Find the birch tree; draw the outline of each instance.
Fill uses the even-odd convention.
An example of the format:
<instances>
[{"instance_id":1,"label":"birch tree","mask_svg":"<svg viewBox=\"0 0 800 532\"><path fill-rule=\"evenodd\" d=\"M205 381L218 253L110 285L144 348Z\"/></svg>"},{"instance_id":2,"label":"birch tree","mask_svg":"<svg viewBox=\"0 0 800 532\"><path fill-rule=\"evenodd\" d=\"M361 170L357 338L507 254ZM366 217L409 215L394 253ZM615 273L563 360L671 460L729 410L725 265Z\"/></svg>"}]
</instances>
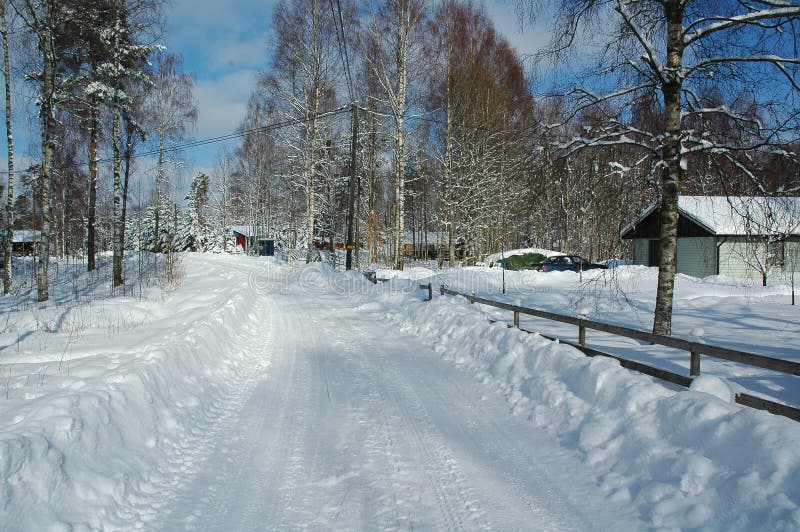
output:
<instances>
[{"instance_id":1,"label":"birch tree","mask_svg":"<svg viewBox=\"0 0 800 532\"><path fill-rule=\"evenodd\" d=\"M112 286L123 285L123 268L126 186L122 179L123 148L122 143L122 121L126 121L127 137L131 141L131 129L136 129L133 117L134 96L129 93L135 86L151 82L144 71L148 63L148 57L159 47L139 42L147 27L146 19L140 13L132 13L130 3L124 0L112 0L109 6L107 25L99 29L99 49L103 51L92 68L93 80L85 90L90 102L102 102L108 107L111 114L112 172L113 176L112 271ZM137 4L133 8L140 10L149 8L149 5ZM134 16L142 17L138 20Z\"/></svg>"},{"instance_id":2,"label":"birch tree","mask_svg":"<svg viewBox=\"0 0 800 532\"><path fill-rule=\"evenodd\" d=\"M441 51L431 88L431 107L441 109L438 122L440 153L445 225L448 229L451 264L455 258L455 235L464 237L474 255L479 255L509 239L522 172L522 165L528 145L522 132L532 103L521 63L507 41L496 32L484 10L469 3L451 1L441 5L432 22L433 48Z\"/></svg>"},{"instance_id":3,"label":"birch tree","mask_svg":"<svg viewBox=\"0 0 800 532\"><path fill-rule=\"evenodd\" d=\"M405 196L406 192L405 173L406 156L405 135L406 121L410 110L416 102L414 87L419 79L425 63L423 52L424 23L428 7L427 0L384 0L371 15L367 27L361 34L361 49L368 53L363 54L364 60L372 70L381 88L383 102L392 123L393 144L392 148L394 201L393 222L393 268L404 269L403 247L405 234Z\"/></svg>"},{"instance_id":4,"label":"birch tree","mask_svg":"<svg viewBox=\"0 0 800 532\"><path fill-rule=\"evenodd\" d=\"M717 167L727 166L765 194L769 193L758 176L758 154L767 151L798 125L799 61L796 51L800 6L780 0L758 0L753 2L688 0L565 0L549 2L533 0L525 4L534 13L546 4L555 5L557 22L548 53L561 61L571 52L578 52L582 65L589 65L579 87L570 92L574 116L590 106L611 105L617 108L601 126L585 130L562 145L567 156L588 147L625 145L642 155L641 160L659 184L661 200L660 223L660 259L653 332L670 335L676 260L678 215L677 200L692 154L704 153L714 157ZM648 129L633 127L630 111L637 100L657 94L664 122ZM716 116L735 124L741 133L722 142L699 124L708 123ZM705 95L712 86L726 103L712 103ZM742 97L748 98L757 112L743 112L739 102Z\"/></svg>"},{"instance_id":5,"label":"birch tree","mask_svg":"<svg viewBox=\"0 0 800 532\"><path fill-rule=\"evenodd\" d=\"M288 119L298 120L298 124L284 139L296 155L298 183L305 196L305 238L307 249L307 260L312 261L315 255L314 241L318 210L317 197L319 190L320 140L323 135L324 124L319 116L322 112L331 110L340 69L338 51L336 44L336 28L330 4L321 0L282 0L276 8L273 17L275 36L271 73L263 78L263 85Z\"/></svg>"},{"instance_id":6,"label":"birch tree","mask_svg":"<svg viewBox=\"0 0 800 532\"><path fill-rule=\"evenodd\" d=\"M165 149L167 141L176 141L184 138L197 119L197 104L193 96L194 78L183 70L183 62L180 56L161 51L155 54L155 67L151 79L152 87L145 102L145 113L152 122L152 128L157 135L158 153L154 191L154 251L161 252L161 234L165 229L161 222L165 214L162 208L162 198L165 186Z\"/></svg>"},{"instance_id":7,"label":"birch tree","mask_svg":"<svg viewBox=\"0 0 800 532\"><path fill-rule=\"evenodd\" d=\"M59 27L70 18L63 3L53 0L21 0L14 4L16 12L35 36L40 60L40 69L28 76L37 82L41 143L41 159L39 179L39 212L41 223L41 238L36 271L37 293L37 301L42 302L49 300L49 288L48 271L50 252L52 213L52 190L55 113L59 103L59 95L56 86L59 70L58 58L56 45Z\"/></svg>"},{"instance_id":8,"label":"birch tree","mask_svg":"<svg viewBox=\"0 0 800 532\"><path fill-rule=\"evenodd\" d=\"M3 58L3 69L5 96L5 120L7 140L7 162L8 170L6 191L7 195L6 210L6 232L4 242L3 278L4 294L9 294L12 288L11 260L13 244L14 196L14 147L12 129L11 69L10 64L9 43L8 39L9 31L7 16L7 0L1 0L0 5L0 36L2 40Z\"/></svg>"}]
</instances>

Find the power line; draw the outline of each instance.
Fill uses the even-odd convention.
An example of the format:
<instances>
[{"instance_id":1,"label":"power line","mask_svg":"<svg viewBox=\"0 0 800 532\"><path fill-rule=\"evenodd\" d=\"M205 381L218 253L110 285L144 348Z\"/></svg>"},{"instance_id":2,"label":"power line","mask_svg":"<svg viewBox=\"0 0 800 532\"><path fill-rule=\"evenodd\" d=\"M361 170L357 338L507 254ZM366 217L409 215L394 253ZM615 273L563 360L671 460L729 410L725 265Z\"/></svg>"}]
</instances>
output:
<instances>
[{"instance_id":1,"label":"power line","mask_svg":"<svg viewBox=\"0 0 800 532\"><path fill-rule=\"evenodd\" d=\"M314 119L322 119L341 114L346 112L350 112L352 108L348 105L326 112L318 113L312 116L301 118L293 118L259 127L219 136L167 147L133 154L132 159L142 158L157 155L161 153L173 152L244 137L253 134L258 134L280 129L293 125L303 124ZM96 163L113 163L113 158L106 158L104 159L98 159ZM81 162L79 166L87 166L89 162ZM0 175L7 175L9 171L0 171ZM24 171L16 171L15 174L19 174L24 173Z\"/></svg>"},{"instance_id":2,"label":"power line","mask_svg":"<svg viewBox=\"0 0 800 532\"><path fill-rule=\"evenodd\" d=\"M293 118L259 127L186 143L134 154L132 158L140 158L152 156L162 153L173 152L244 137L253 134L260 134L290 126L306 123L312 120L326 118L350 111L349 106L345 106L326 112L318 113L312 116L301 118ZM108 163L114 160L110 158L98 159L97 163Z\"/></svg>"},{"instance_id":3,"label":"power line","mask_svg":"<svg viewBox=\"0 0 800 532\"><path fill-rule=\"evenodd\" d=\"M354 86L353 86L345 33L343 23L340 0L336 0L336 10L334 7L334 0L329 0L334 21L335 26L340 58L342 61L345 71L346 83L351 103L355 101L354 93Z\"/></svg>"}]
</instances>

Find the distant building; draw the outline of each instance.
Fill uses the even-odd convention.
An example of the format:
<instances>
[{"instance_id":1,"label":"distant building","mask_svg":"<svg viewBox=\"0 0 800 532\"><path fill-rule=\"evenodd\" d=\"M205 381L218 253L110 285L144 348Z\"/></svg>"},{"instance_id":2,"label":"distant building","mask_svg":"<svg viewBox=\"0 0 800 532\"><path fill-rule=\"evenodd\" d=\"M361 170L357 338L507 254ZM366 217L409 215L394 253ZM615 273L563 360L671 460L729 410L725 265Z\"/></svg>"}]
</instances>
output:
<instances>
[{"instance_id":1,"label":"distant building","mask_svg":"<svg viewBox=\"0 0 800 532\"><path fill-rule=\"evenodd\" d=\"M800 271L800 197L773 197L680 196L678 204L677 272L697 277L720 275L739 277L765 277L768 271ZM634 264L657 267L659 260L659 227L660 203L656 201L620 231L621 238L633 240Z\"/></svg>"},{"instance_id":2,"label":"distant building","mask_svg":"<svg viewBox=\"0 0 800 532\"><path fill-rule=\"evenodd\" d=\"M26 229L24 230L13 230L12 249L13 254L20 255L28 255L33 254L35 247L41 240L41 231ZM4 243L5 231L0 237L0 243ZM0 254L5 249L4 245L0 247Z\"/></svg>"},{"instance_id":3,"label":"distant building","mask_svg":"<svg viewBox=\"0 0 800 532\"><path fill-rule=\"evenodd\" d=\"M447 233L436 232L412 231L406 231L404 237L404 256L407 257L420 260L430 260L439 258L440 255L447 257L449 256L449 238ZM462 259L464 254L464 242L462 238L456 238L455 244L456 259Z\"/></svg>"},{"instance_id":4,"label":"distant building","mask_svg":"<svg viewBox=\"0 0 800 532\"><path fill-rule=\"evenodd\" d=\"M269 237L266 227L254 226L245 226L231 226L231 234L235 239L237 246L241 247L244 252L251 255L268 256L274 256L274 239Z\"/></svg>"}]
</instances>

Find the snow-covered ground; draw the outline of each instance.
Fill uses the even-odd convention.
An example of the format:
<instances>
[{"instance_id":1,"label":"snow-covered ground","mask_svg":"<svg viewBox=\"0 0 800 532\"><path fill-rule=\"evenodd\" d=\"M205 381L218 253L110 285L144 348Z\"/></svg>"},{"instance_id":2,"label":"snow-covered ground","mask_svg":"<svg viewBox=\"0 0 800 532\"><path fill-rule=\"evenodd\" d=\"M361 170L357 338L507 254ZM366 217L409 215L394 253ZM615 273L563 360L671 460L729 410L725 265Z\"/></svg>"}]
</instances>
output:
<instances>
[{"instance_id":1,"label":"snow-covered ground","mask_svg":"<svg viewBox=\"0 0 800 532\"><path fill-rule=\"evenodd\" d=\"M23 294L1 298L0 349L0 529L14 531L65 530L386 530L391 529L494 530L797 530L800 526L800 423L732 404L725 391L744 384L738 368L706 360L695 390L679 390L623 369L610 358L587 359L571 347L487 321L502 316L460 298L438 296L426 303L418 282L444 282L454 288L647 329L653 272L646 269L616 268L613 281L588 275L506 272L507 295L500 294L501 271L477 268L438 273L416 268L374 286L357 273L335 273L321 264L290 268L276 261L243 256L182 255L183 282L175 289L150 282L112 298L104 279L70 274L54 286L54 302L42 309ZM679 278L675 332L779 356L796 357L797 320L784 289L765 289L733 280ZM760 373L747 383L791 400L797 383ZM678 355L662 354L664 364L678 364ZM545 323L522 323L531 330Z\"/></svg>"},{"instance_id":2,"label":"snow-covered ground","mask_svg":"<svg viewBox=\"0 0 800 532\"><path fill-rule=\"evenodd\" d=\"M437 271L413 266L406 272L378 271L378 277L406 277L422 283L432 282L435 287L445 285L454 290L542 310L651 331L658 269L639 266L621 266L608 270L591 270L580 275L572 272L503 271L493 268L471 268ZM791 289L787 279L777 276L770 280L770 286L762 288L760 279L741 279L718 276L701 279L679 274L676 281L673 320L673 335L687 339L769 356L800 362L800 291L795 306L791 306ZM798 377L702 356L701 373L724 378L736 390L742 390L794 406L800 406L800 383ZM592 347L688 376L690 356L687 352L645 344L593 331L587 331L587 342ZM522 315L521 328L577 342L577 327ZM487 307L478 307L489 319L512 323L511 312ZM796 285L800 287L800 274L796 274ZM507 291L503 295L503 277Z\"/></svg>"}]
</instances>

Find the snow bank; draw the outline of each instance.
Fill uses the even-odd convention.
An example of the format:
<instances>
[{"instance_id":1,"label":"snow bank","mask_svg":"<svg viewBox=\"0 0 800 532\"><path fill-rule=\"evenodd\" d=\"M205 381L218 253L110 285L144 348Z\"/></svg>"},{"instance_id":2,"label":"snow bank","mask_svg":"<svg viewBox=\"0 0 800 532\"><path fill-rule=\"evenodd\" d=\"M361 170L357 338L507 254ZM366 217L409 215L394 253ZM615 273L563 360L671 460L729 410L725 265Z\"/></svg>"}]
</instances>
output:
<instances>
[{"instance_id":1,"label":"snow bank","mask_svg":"<svg viewBox=\"0 0 800 532\"><path fill-rule=\"evenodd\" d=\"M211 272L190 263L185 285L160 301L137 301L132 313L143 312L152 318L145 334L133 324L129 329L102 328L98 308L113 308L113 313L124 314L125 298L88 303L83 323L88 327L77 341L65 334L35 333L20 340L16 365L2 367L9 387L0 420L0 529L7 531L58 530L132 530L144 527L177 491L194 466L194 458L215 431L223 429L227 405L247 388L248 378L267 362L249 357L244 347L258 326L259 313L246 281L225 286L226 271ZM35 360L38 381L18 379ZM224 358L219 356L230 344L242 346L237 355ZM30 343L38 339L40 349Z\"/></svg>"},{"instance_id":2,"label":"snow bank","mask_svg":"<svg viewBox=\"0 0 800 532\"><path fill-rule=\"evenodd\" d=\"M387 304L402 306L391 315L406 331L426 339L440 355L501 392L514 411L558 437L564 446L573 449L596 470L598 482L612 499L636 505L642 517L658 529L749 530L797 530L800 526L800 456L797 452L800 425L792 421L730 403L730 389L721 379L701 377L691 391L675 391L650 378L621 368L616 361L604 357L588 358L571 347L487 321L484 313L461 298L440 297L429 303L402 303L385 295Z\"/></svg>"}]
</instances>

